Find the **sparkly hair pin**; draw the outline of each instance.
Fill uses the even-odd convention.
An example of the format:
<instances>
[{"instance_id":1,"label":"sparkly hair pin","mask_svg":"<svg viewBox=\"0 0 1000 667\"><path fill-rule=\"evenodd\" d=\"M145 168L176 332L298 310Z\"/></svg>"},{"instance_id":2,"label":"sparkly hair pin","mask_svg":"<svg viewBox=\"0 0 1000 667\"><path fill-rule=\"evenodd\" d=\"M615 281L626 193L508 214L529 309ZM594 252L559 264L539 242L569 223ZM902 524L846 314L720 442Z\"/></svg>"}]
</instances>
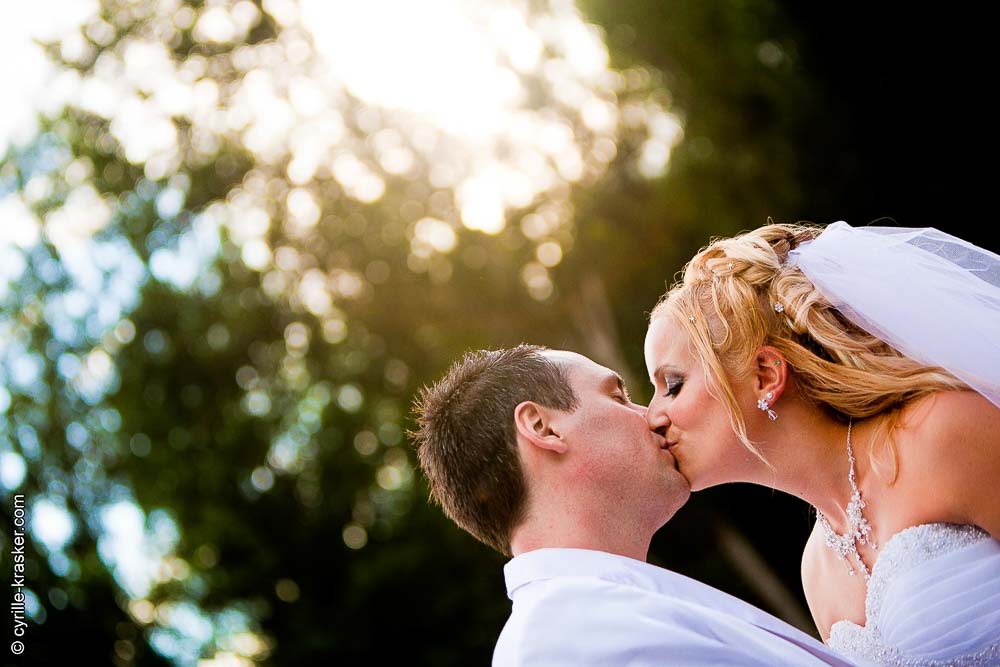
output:
<instances>
[{"instance_id":1,"label":"sparkly hair pin","mask_svg":"<svg viewBox=\"0 0 1000 667\"><path fill-rule=\"evenodd\" d=\"M783 313L784 309L783 305L779 302L775 302L773 305L774 310L778 313Z\"/></svg>"}]
</instances>

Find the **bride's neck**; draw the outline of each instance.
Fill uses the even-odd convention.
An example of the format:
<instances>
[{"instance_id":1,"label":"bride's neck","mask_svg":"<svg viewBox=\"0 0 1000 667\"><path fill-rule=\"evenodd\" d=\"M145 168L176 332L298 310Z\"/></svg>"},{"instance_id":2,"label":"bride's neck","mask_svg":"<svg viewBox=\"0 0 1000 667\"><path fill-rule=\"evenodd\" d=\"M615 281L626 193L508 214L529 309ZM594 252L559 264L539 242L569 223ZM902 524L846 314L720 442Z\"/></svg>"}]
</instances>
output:
<instances>
[{"instance_id":1,"label":"bride's neck","mask_svg":"<svg viewBox=\"0 0 1000 667\"><path fill-rule=\"evenodd\" d=\"M847 447L848 425L824 416L804 414L786 420L780 433L768 449L768 457L773 468L764 471L759 479L751 480L801 498L818 509L829 521L833 528L841 532L849 526L846 511L852 492L848 477L850 468ZM862 488L865 475L869 468L868 463L870 433L867 423L855 421L851 430L857 483Z\"/></svg>"}]
</instances>

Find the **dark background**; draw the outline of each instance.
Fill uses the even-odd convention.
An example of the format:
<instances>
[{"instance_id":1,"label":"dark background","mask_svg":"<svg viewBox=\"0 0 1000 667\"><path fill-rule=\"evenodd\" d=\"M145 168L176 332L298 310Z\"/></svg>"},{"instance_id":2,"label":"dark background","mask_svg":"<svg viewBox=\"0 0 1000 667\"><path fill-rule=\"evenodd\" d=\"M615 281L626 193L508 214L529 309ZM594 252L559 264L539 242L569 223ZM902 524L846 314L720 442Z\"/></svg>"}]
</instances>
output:
<instances>
[{"instance_id":1,"label":"dark background","mask_svg":"<svg viewBox=\"0 0 1000 667\"><path fill-rule=\"evenodd\" d=\"M834 179L843 178L818 205L824 214L858 223L884 216L894 218L902 226L933 226L957 234L987 248L996 249L995 225L989 221L987 193L993 188L989 167L995 135L990 119L987 66L990 37L981 16L958 9L906 6L900 3L785 3L783 8L802 35L800 49L809 74L824 88L831 124L844 133L845 145L831 147L830 154L814 153L806 183L819 189L825 173Z\"/></svg>"}]
</instances>

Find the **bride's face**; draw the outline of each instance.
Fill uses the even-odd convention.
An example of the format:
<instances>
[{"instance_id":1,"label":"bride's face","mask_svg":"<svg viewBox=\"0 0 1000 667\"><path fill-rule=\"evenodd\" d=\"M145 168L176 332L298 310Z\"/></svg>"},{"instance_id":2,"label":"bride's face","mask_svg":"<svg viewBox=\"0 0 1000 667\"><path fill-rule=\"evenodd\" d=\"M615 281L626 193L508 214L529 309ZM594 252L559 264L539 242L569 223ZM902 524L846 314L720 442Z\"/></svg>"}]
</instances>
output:
<instances>
[{"instance_id":1,"label":"bride's face","mask_svg":"<svg viewBox=\"0 0 1000 667\"><path fill-rule=\"evenodd\" d=\"M723 483L746 480L750 472L761 463L740 441L732 427L729 414L724 404L709 393L704 366L689 346L687 334L669 317L658 317L651 324L647 332L644 349L647 369L655 391L647 412L649 427L665 436L681 473L689 480L692 490L699 490ZM733 389L740 404L744 404L744 387L734 384Z\"/></svg>"}]
</instances>

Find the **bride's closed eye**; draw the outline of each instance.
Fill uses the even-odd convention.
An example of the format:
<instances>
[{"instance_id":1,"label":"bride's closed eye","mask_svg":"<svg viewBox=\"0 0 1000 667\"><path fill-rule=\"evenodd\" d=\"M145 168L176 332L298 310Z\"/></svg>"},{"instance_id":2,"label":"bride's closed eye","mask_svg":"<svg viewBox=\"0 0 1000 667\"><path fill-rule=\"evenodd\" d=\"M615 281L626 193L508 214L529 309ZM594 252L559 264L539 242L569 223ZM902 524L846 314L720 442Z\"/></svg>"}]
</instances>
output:
<instances>
[{"instance_id":1,"label":"bride's closed eye","mask_svg":"<svg viewBox=\"0 0 1000 667\"><path fill-rule=\"evenodd\" d=\"M666 391L665 396L670 397L676 396L679 392L684 383L684 379L679 377L666 378Z\"/></svg>"}]
</instances>

